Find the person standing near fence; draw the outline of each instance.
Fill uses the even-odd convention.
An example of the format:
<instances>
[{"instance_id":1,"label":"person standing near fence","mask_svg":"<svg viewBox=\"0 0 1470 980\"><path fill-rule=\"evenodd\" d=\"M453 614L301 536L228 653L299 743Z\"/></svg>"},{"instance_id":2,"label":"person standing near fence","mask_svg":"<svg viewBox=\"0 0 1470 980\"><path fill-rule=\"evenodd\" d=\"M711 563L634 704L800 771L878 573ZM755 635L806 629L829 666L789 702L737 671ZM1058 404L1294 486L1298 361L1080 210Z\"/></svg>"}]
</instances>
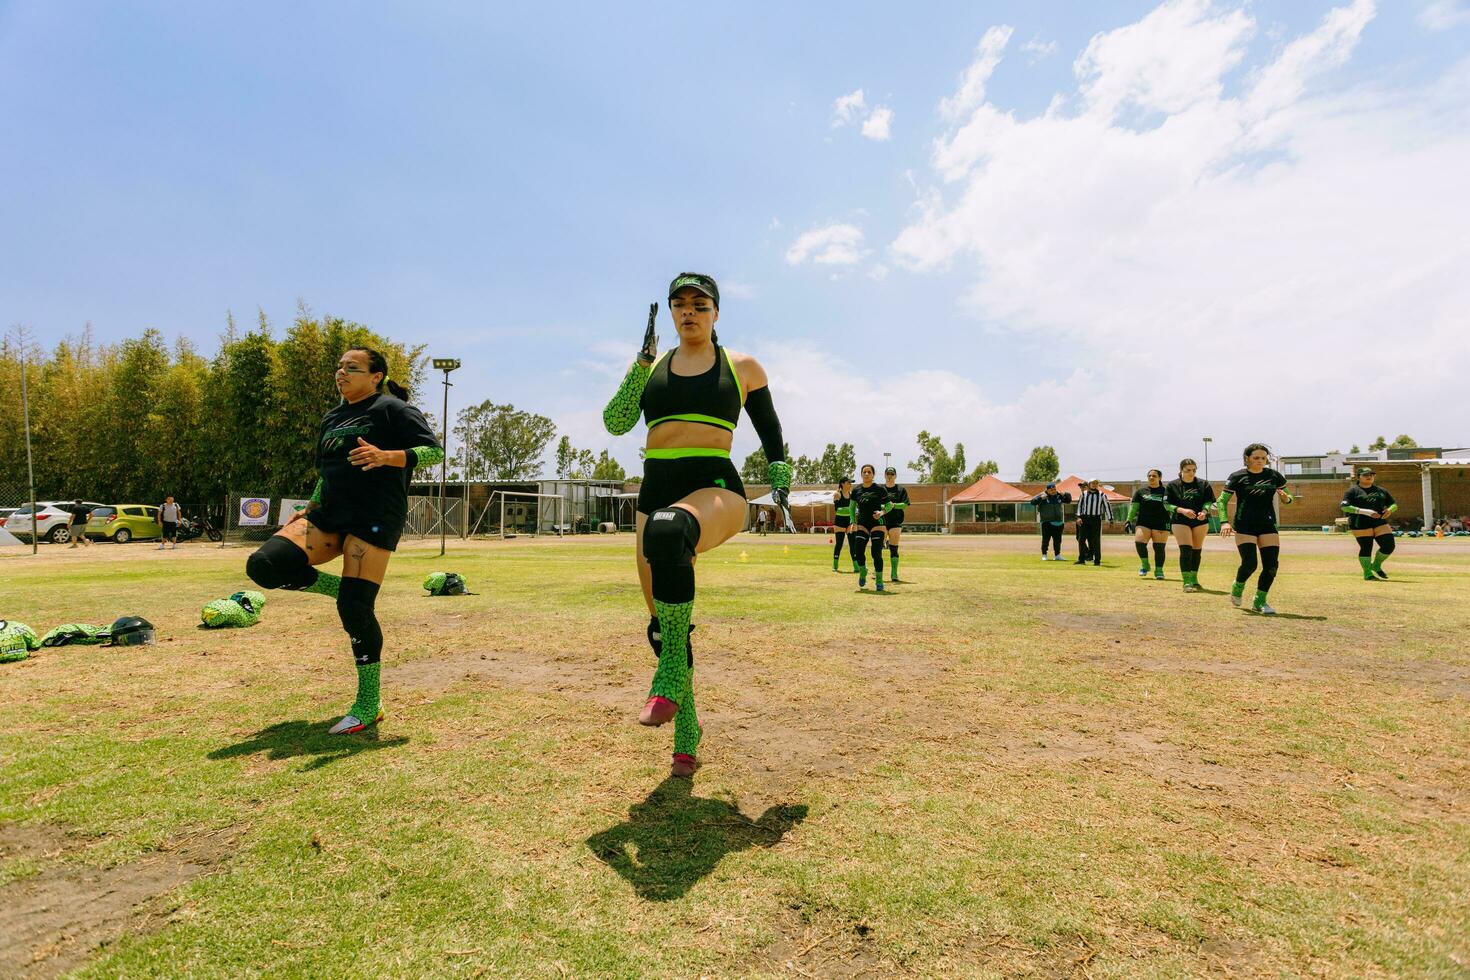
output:
<instances>
[{"instance_id":1,"label":"person standing near fence","mask_svg":"<svg viewBox=\"0 0 1470 980\"><path fill-rule=\"evenodd\" d=\"M1079 533L1086 536L1086 554L1080 562L1090 560L1095 567L1101 564L1101 529L1104 519L1111 525L1113 518L1110 504L1100 487L1099 481L1095 479L1088 483L1080 498L1077 510L1079 524L1082 529Z\"/></svg>"},{"instance_id":2,"label":"person standing near fence","mask_svg":"<svg viewBox=\"0 0 1470 980\"><path fill-rule=\"evenodd\" d=\"M388 377L387 361L378 351L352 347L341 356L334 376L342 401L323 418L316 445L317 485L308 505L246 560L247 575L262 588L313 592L335 598L340 620L350 640L358 676L357 697L345 716L331 727L330 734L355 734L381 721L380 668L383 634L375 613L375 602L391 556L401 536L407 512L407 490L414 468L440 462L444 453L421 411L407 403L408 391ZM341 577L314 568L340 556L344 559Z\"/></svg>"},{"instance_id":3,"label":"person standing near fence","mask_svg":"<svg viewBox=\"0 0 1470 980\"><path fill-rule=\"evenodd\" d=\"M1036 508L1041 534L1041 556L1043 561L1051 560L1062 561L1061 548L1061 537L1065 522L1065 513L1064 506L1072 501L1071 493L1058 492L1056 485L1054 482L1047 484L1044 492L1032 498L1030 504ZM1048 558L1047 551L1048 543L1052 544L1052 558Z\"/></svg>"},{"instance_id":4,"label":"person standing near fence","mask_svg":"<svg viewBox=\"0 0 1470 980\"><path fill-rule=\"evenodd\" d=\"M748 506L739 472L730 460L730 449L742 407L752 421L768 461L767 476L773 498L788 531L791 527L788 505L791 472L765 369L751 356L732 352L718 343L719 291L715 279L699 273L681 273L672 280L666 296L678 336L678 346L658 355L657 304L651 305L643 343L619 388L604 410L604 425L614 436L628 433L643 415L647 425L644 478L639 490L635 561L650 619L647 636L659 662L638 722L649 727L674 722L673 777L690 778L700 766L697 753L702 734L697 717L693 685L692 623L696 557L720 545L743 529Z\"/></svg>"},{"instance_id":5,"label":"person standing near fence","mask_svg":"<svg viewBox=\"0 0 1470 980\"><path fill-rule=\"evenodd\" d=\"M158 510L158 519L161 526L161 537L158 550L163 550L167 544L171 550L176 550L177 544L177 532L180 515L180 507L175 503L172 495L168 495Z\"/></svg>"},{"instance_id":6,"label":"person standing near fence","mask_svg":"<svg viewBox=\"0 0 1470 980\"><path fill-rule=\"evenodd\" d=\"M70 548L77 548L79 543L85 546L90 546L90 540L86 534L85 527L90 518L91 510L78 498L71 507L67 508L70 515L68 531L70 538Z\"/></svg>"}]
</instances>

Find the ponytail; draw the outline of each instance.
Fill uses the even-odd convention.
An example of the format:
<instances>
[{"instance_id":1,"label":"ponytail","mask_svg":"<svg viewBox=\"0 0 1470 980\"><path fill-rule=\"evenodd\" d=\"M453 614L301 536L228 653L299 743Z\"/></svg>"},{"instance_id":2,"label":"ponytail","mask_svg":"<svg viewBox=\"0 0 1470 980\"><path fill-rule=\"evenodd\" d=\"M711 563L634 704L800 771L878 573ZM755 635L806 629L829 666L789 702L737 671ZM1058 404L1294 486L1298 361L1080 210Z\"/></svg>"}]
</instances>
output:
<instances>
[{"instance_id":1,"label":"ponytail","mask_svg":"<svg viewBox=\"0 0 1470 980\"><path fill-rule=\"evenodd\" d=\"M368 357L370 373L382 373L383 377L378 386L378 390L381 394L385 390L394 397L407 403L411 394L406 387L388 377L388 365L385 356L374 349L363 346L358 346L348 349L364 352Z\"/></svg>"}]
</instances>

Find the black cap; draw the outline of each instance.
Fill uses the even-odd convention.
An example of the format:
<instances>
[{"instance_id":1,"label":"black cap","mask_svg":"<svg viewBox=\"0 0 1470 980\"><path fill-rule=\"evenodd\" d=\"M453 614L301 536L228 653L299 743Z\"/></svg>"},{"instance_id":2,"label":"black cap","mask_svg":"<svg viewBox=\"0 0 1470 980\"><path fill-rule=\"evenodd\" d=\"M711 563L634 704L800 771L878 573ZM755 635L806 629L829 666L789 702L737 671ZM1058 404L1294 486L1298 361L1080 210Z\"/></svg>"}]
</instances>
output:
<instances>
[{"instance_id":1,"label":"black cap","mask_svg":"<svg viewBox=\"0 0 1470 980\"><path fill-rule=\"evenodd\" d=\"M1375 471L1370 467L1364 466L1358 468L1357 473L1359 476L1366 475L1374 475Z\"/></svg>"},{"instance_id":2,"label":"black cap","mask_svg":"<svg viewBox=\"0 0 1470 980\"><path fill-rule=\"evenodd\" d=\"M668 292L668 298L672 299L675 293L684 288L693 288L711 298L717 310L719 306L719 292L717 284L712 277L703 274L684 272L675 277L670 284Z\"/></svg>"},{"instance_id":3,"label":"black cap","mask_svg":"<svg viewBox=\"0 0 1470 980\"><path fill-rule=\"evenodd\" d=\"M1050 482L1046 484L1046 489L1055 489L1057 485L1055 482Z\"/></svg>"},{"instance_id":4,"label":"black cap","mask_svg":"<svg viewBox=\"0 0 1470 980\"><path fill-rule=\"evenodd\" d=\"M897 472L895 467L890 466L885 468L885 475L891 474L896 475Z\"/></svg>"}]
</instances>

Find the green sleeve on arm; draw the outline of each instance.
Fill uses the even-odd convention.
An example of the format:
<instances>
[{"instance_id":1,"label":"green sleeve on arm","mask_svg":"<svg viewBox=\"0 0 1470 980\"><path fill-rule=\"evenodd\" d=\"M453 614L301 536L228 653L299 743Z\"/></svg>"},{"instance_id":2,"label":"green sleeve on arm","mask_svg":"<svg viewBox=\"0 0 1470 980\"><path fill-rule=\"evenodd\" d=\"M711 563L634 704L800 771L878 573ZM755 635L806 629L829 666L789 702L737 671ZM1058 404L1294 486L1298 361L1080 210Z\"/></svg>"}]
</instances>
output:
<instances>
[{"instance_id":1,"label":"green sleeve on arm","mask_svg":"<svg viewBox=\"0 0 1470 980\"><path fill-rule=\"evenodd\" d=\"M1397 510L1398 506L1396 503L1391 503L1389 507L1384 510L1383 513L1385 516L1389 515L1393 513Z\"/></svg>"},{"instance_id":2,"label":"green sleeve on arm","mask_svg":"<svg viewBox=\"0 0 1470 980\"><path fill-rule=\"evenodd\" d=\"M1345 502L1340 505L1340 510L1346 515L1356 515L1358 508Z\"/></svg>"},{"instance_id":3,"label":"green sleeve on arm","mask_svg":"<svg viewBox=\"0 0 1470 980\"><path fill-rule=\"evenodd\" d=\"M310 503L320 505L322 498L323 484L323 480L319 477L316 483L313 491L309 499Z\"/></svg>"},{"instance_id":4,"label":"green sleeve on arm","mask_svg":"<svg viewBox=\"0 0 1470 980\"><path fill-rule=\"evenodd\" d=\"M893 503L892 506L895 509L901 510L905 510L910 504L906 501L903 502Z\"/></svg>"},{"instance_id":5,"label":"green sleeve on arm","mask_svg":"<svg viewBox=\"0 0 1470 980\"><path fill-rule=\"evenodd\" d=\"M1126 520L1132 522L1137 518L1141 506L1136 502L1131 502L1128 512Z\"/></svg>"},{"instance_id":6,"label":"green sleeve on arm","mask_svg":"<svg viewBox=\"0 0 1470 980\"><path fill-rule=\"evenodd\" d=\"M432 466L444 460L445 456L444 450L437 446L424 446L410 449L406 451L407 459L407 468L411 470L421 466Z\"/></svg>"},{"instance_id":7,"label":"green sleeve on arm","mask_svg":"<svg viewBox=\"0 0 1470 980\"><path fill-rule=\"evenodd\" d=\"M1177 506L1171 503L1166 500L1163 505L1167 513L1171 515L1175 514L1177 510Z\"/></svg>"},{"instance_id":8,"label":"green sleeve on arm","mask_svg":"<svg viewBox=\"0 0 1470 980\"><path fill-rule=\"evenodd\" d=\"M635 361L626 375L619 389L604 409L603 417L605 427L610 434L622 435L632 430L639 418L642 394L651 374L651 367L643 365Z\"/></svg>"},{"instance_id":9,"label":"green sleeve on arm","mask_svg":"<svg viewBox=\"0 0 1470 980\"><path fill-rule=\"evenodd\" d=\"M1215 502L1215 506L1219 516L1222 521L1228 521L1228 502L1233 492L1225 488Z\"/></svg>"},{"instance_id":10,"label":"green sleeve on arm","mask_svg":"<svg viewBox=\"0 0 1470 980\"><path fill-rule=\"evenodd\" d=\"M786 461L776 461L768 464L768 481L773 489L784 489L789 490L792 476L792 468Z\"/></svg>"}]
</instances>

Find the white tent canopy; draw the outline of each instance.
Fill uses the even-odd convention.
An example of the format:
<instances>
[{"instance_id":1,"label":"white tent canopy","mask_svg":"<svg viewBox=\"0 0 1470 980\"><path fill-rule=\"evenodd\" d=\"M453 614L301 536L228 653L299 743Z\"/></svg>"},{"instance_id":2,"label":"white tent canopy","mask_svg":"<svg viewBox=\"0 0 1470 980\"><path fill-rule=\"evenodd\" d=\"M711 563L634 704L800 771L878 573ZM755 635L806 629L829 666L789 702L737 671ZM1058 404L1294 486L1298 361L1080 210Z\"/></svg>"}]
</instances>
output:
<instances>
[{"instance_id":1,"label":"white tent canopy","mask_svg":"<svg viewBox=\"0 0 1470 980\"><path fill-rule=\"evenodd\" d=\"M0 526L0 546L18 546L23 544L23 542L2 526Z\"/></svg>"},{"instance_id":2,"label":"white tent canopy","mask_svg":"<svg viewBox=\"0 0 1470 980\"><path fill-rule=\"evenodd\" d=\"M788 503L790 507L814 507L833 503L834 491L825 491L794 491L790 493ZM776 506L771 494L767 494L748 501L750 506Z\"/></svg>"}]
</instances>

